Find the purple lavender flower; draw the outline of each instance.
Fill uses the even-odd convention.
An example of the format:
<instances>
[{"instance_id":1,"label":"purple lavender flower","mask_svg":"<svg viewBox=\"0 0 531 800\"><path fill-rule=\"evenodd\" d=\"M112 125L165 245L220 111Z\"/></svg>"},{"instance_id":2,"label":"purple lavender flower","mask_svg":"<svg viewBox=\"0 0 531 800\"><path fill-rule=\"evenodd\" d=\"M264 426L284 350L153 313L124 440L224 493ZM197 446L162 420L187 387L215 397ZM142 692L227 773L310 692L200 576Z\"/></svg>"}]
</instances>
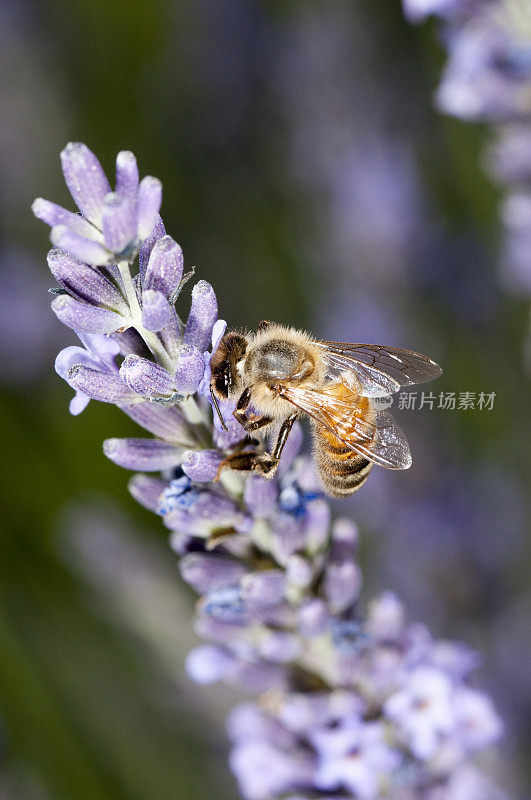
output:
<instances>
[{"instance_id":1,"label":"purple lavender flower","mask_svg":"<svg viewBox=\"0 0 531 800\"><path fill-rule=\"evenodd\" d=\"M115 359L119 352L119 346L117 342L100 334L78 333L84 347L70 346L62 350L56 358L55 367L57 373L75 389L76 393L70 404L70 411L74 416L82 412L92 398L123 405L139 398L121 381Z\"/></svg>"},{"instance_id":2,"label":"purple lavender flower","mask_svg":"<svg viewBox=\"0 0 531 800\"><path fill-rule=\"evenodd\" d=\"M470 16L463 26L453 29L448 39L449 59L437 95L437 102L441 110L467 120L477 119L506 120L523 118L531 113L531 101L529 97L529 87L531 83L531 36L516 26L508 12L505 16L504 4L499 3L499 16L489 13L488 9Z\"/></svg>"},{"instance_id":3,"label":"purple lavender flower","mask_svg":"<svg viewBox=\"0 0 531 800\"><path fill-rule=\"evenodd\" d=\"M126 150L118 154L116 162L116 187L113 193L98 158L82 143L69 143L60 154L64 177L73 198L81 213L81 217L41 198L37 199L33 205L34 214L52 227L51 238L53 243L82 262L95 266L130 258L150 235L156 222L162 199L162 187L160 181L148 176L139 181L138 167L134 155Z\"/></svg>"},{"instance_id":4,"label":"purple lavender flower","mask_svg":"<svg viewBox=\"0 0 531 800\"><path fill-rule=\"evenodd\" d=\"M70 410L79 414L90 397L115 404L153 436L105 440L104 453L125 469L140 470L129 482L130 492L143 506L160 515L179 557L182 578L198 592L196 632L208 641L188 655L187 671L200 684L222 680L262 696L235 709L228 723L233 746L230 761L243 797L252 800L354 799L457 800L459 782L465 777L471 790L488 798L491 785L470 768L471 756L498 740L502 726L488 698L467 684L477 659L462 645L434 641L425 627L408 623L401 602L388 592L363 608L361 572L356 558L359 533L347 519L332 520L312 460L300 455L301 429L296 424L273 479L223 470L225 458L237 450L254 447L233 415L234 403L221 403L228 430L222 430L209 402L210 360L225 330L212 286L201 280L193 287L190 312L184 325L174 307L186 280L181 249L167 234L158 215L160 189L151 179L139 184L135 158L122 152L117 159L117 190L112 194L96 157L82 145L67 147L63 156L65 177L82 217L38 201L37 214L51 222L61 247L50 252L49 264L61 290L52 307L60 319L77 331L84 347L67 347L57 357L56 370L76 391ZM132 277L131 266L138 253L140 271Z\"/></svg>"}]
</instances>

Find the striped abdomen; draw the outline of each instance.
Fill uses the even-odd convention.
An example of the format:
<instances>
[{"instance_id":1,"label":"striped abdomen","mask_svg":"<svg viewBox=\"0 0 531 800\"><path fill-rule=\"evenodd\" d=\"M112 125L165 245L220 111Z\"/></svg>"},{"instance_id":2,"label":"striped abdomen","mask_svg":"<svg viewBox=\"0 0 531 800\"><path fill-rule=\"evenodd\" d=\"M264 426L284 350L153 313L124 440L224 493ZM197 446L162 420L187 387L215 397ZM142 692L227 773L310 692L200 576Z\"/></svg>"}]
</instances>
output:
<instances>
[{"instance_id":1,"label":"striped abdomen","mask_svg":"<svg viewBox=\"0 0 531 800\"><path fill-rule=\"evenodd\" d=\"M324 426L314 422L312 425L314 437L315 458L324 488L330 495L339 497L351 494L358 490L367 478L374 464L351 448ZM368 398L357 396L348 420L343 417L337 430L346 441L360 443L370 450L373 435L367 431L371 426L363 426L363 432L360 432L359 420L371 423L374 418L374 412ZM341 396L347 392L352 398L352 391L341 383L333 389L339 399L345 399Z\"/></svg>"}]
</instances>

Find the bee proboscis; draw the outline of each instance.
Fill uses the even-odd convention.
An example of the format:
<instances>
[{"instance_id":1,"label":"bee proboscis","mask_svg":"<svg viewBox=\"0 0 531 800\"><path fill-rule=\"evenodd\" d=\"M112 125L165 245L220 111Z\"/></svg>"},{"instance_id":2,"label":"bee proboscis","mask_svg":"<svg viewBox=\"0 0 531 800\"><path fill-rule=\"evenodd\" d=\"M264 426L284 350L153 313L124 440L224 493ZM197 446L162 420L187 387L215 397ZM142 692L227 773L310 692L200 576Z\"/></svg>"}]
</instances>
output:
<instances>
[{"instance_id":1,"label":"bee proboscis","mask_svg":"<svg viewBox=\"0 0 531 800\"><path fill-rule=\"evenodd\" d=\"M364 482L374 464L391 469L406 469L412 464L407 438L384 407L386 399L402 387L431 380L442 374L441 368L428 357L412 351L378 345L320 341L293 328L263 321L253 335L230 331L223 336L211 360L211 397L222 422L218 399L237 398L234 415L248 434L281 423L272 453L260 450L236 452L228 456L222 466L240 470L254 470L270 478L274 475L284 446L296 418L305 413L310 419L313 435L315 459L324 488L331 496L343 496L355 492Z\"/></svg>"}]
</instances>

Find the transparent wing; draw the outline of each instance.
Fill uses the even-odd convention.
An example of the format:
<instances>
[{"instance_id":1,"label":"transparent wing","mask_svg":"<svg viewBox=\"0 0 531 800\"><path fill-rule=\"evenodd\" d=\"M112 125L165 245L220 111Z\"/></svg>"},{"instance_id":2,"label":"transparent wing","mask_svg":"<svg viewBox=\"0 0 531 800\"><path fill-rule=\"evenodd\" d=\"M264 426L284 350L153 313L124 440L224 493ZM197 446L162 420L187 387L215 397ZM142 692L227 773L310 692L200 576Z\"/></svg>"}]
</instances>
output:
<instances>
[{"instance_id":1,"label":"transparent wing","mask_svg":"<svg viewBox=\"0 0 531 800\"><path fill-rule=\"evenodd\" d=\"M358 392L364 396L371 397L393 394L403 386L430 381L443 373L441 367L426 356L412 351L378 345L341 343L342 342L315 342L322 351L322 356L331 377L337 377L347 373L354 373L358 383Z\"/></svg>"},{"instance_id":2,"label":"transparent wing","mask_svg":"<svg viewBox=\"0 0 531 800\"><path fill-rule=\"evenodd\" d=\"M376 411L369 398L362 397L345 382L340 382L326 387L321 390L305 389L298 387L283 387L280 392L281 396L306 413L318 423L326 428L346 446L378 465L391 469L407 469L411 464L411 455L405 435L386 410Z\"/></svg>"}]
</instances>

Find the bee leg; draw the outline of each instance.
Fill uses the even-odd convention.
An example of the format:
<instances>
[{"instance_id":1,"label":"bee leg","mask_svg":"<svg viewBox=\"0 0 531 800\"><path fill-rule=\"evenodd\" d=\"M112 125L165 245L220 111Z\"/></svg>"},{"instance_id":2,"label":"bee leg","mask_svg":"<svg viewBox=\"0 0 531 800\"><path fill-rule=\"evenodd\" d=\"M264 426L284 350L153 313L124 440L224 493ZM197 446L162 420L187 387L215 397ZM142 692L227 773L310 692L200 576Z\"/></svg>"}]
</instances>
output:
<instances>
[{"instance_id":1,"label":"bee leg","mask_svg":"<svg viewBox=\"0 0 531 800\"><path fill-rule=\"evenodd\" d=\"M269 478L273 478L276 472L281 454L295 420L298 414L291 414L283 423L279 432L273 453L262 452L262 453L251 452L247 453L238 453L230 456L222 462L220 468L227 467L239 470L255 471ZM269 424L272 420L266 417L267 421L261 424ZM263 422L264 416L257 421Z\"/></svg>"},{"instance_id":2,"label":"bee leg","mask_svg":"<svg viewBox=\"0 0 531 800\"><path fill-rule=\"evenodd\" d=\"M252 415L248 418L247 418L244 424L244 429L249 432L253 432L258 430L268 425L273 422L273 418L269 416L265 415L260 416L258 415Z\"/></svg>"},{"instance_id":3,"label":"bee leg","mask_svg":"<svg viewBox=\"0 0 531 800\"><path fill-rule=\"evenodd\" d=\"M282 451L290 433L295 420L298 414L292 414L283 422L278 434L273 453L252 453L248 454L251 458L251 464L250 469L258 472L268 478L273 478L276 472ZM268 417L268 424L271 421Z\"/></svg>"},{"instance_id":4,"label":"bee leg","mask_svg":"<svg viewBox=\"0 0 531 800\"><path fill-rule=\"evenodd\" d=\"M249 405L251 400L251 391L249 387L246 387L242 393L237 403L236 408L233 414L236 419L244 428L248 432L255 431L269 424L273 421L272 418L266 415L259 416L261 415L252 414L248 418L245 412Z\"/></svg>"},{"instance_id":5,"label":"bee leg","mask_svg":"<svg viewBox=\"0 0 531 800\"><path fill-rule=\"evenodd\" d=\"M298 414L292 414L284 421L280 429L272 456L273 459L278 463L284 447Z\"/></svg>"},{"instance_id":6,"label":"bee leg","mask_svg":"<svg viewBox=\"0 0 531 800\"><path fill-rule=\"evenodd\" d=\"M267 472L271 458L268 453L246 452L238 452L230 455L221 462L216 479L217 480L222 470L228 468L240 471L254 471L263 472L263 466Z\"/></svg>"}]
</instances>

